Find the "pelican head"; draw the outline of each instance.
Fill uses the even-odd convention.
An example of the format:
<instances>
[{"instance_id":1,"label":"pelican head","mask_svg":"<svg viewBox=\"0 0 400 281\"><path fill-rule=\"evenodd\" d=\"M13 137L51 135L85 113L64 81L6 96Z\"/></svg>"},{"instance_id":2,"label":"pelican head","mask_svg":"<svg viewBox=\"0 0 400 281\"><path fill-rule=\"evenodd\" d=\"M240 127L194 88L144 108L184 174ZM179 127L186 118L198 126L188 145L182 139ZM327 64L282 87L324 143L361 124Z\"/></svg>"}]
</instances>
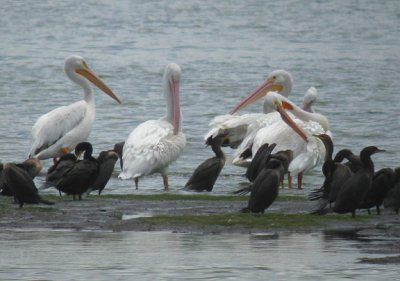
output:
<instances>
[{"instance_id":1,"label":"pelican head","mask_svg":"<svg viewBox=\"0 0 400 281\"><path fill-rule=\"evenodd\" d=\"M177 134L181 129L181 115L179 95L179 88L181 73L181 68L176 63L171 63L166 66L164 73L164 92L167 103L167 119L170 121L174 128L174 134Z\"/></svg>"},{"instance_id":2,"label":"pelican head","mask_svg":"<svg viewBox=\"0 0 400 281\"><path fill-rule=\"evenodd\" d=\"M233 114L243 108L263 97L267 95L268 92L273 91L277 92L282 95L286 97L290 94L291 90L292 90L293 80L291 76L287 71L283 70L275 70L268 75L266 80L237 105L235 108L230 111L230 114Z\"/></svg>"},{"instance_id":3,"label":"pelican head","mask_svg":"<svg viewBox=\"0 0 400 281\"><path fill-rule=\"evenodd\" d=\"M296 124L296 123L289 115L285 110L293 110L295 107L295 105L287 99L281 95L275 92L271 92L266 96L265 101L267 103L274 107L277 112L281 115L282 120L290 126L301 138L307 142L308 142L308 137L306 132Z\"/></svg>"},{"instance_id":4,"label":"pelican head","mask_svg":"<svg viewBox=\"0 0 400 281\"><path fill-rule=\"evenodd\" d=\"M314 112L312 108L312 106L317 99L318 97L317 91L315 87L310 87L305 94L303 100L302 108L306 111L310 112Z\"/></svg>"},{"instance_id":5,"label":"pelican head","mask_svg":"<svg viewBox=\"0 0 400 281\"><path fill-rule=\"evenodd\" d=\"M87 82L88 80L95 85L101 90L119 103L122 103L117 96L113 92L102 80L93 70L91 70L85 60L81 56L73 55L69 55L65 60L65 64L64 69L68 77L73 81L82 87L86 92L92 90Z\"/></svg>"}]
</instances>

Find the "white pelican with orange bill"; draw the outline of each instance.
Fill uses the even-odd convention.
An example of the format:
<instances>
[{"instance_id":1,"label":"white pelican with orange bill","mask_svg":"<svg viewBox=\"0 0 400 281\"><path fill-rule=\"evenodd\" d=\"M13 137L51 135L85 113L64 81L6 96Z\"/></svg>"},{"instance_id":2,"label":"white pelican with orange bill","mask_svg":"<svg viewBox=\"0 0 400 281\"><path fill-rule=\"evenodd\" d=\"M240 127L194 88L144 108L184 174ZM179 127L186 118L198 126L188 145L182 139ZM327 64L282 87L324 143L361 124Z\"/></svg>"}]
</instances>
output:
<instances>
[{"instance_id":1,"label":"white pelican with orange bill","mask_svg":"<svg viewBox=\"0 0 400 281\"><path fill-rule=\"evenodd\" d=\"M301 189L302 183L302 174L316 166L323 163L326 154L325 147L322 141L313 135L330 134L328 118L318 113L307 112L296 105L286 98L276 93L270 93L266 98L270 104L274 106L281 116L283 122L277 122L270 126L262 129L258 132L254 140L253 147L253 154L257 151L260 146L265 143L277 143L274 152L289 149L293 151L293 159L289 166L289 171L291 175L298 175L298 188Z\"/></svg>"},{"instance_id":2,"label":"white pelican with orange bill","mask_svg":"<svg viewBox=\"0 0 400 281\"><path fill-rule=\"evenodd\" d=\"M69 78L84 89L84 99L66 106L59 107L41 116L32 127L32 144L30 153L30 157L35 157L42 160L52 158L54 159L73 150L77 144L86 140L91 132L95 116L95 99L93 90L89 82L91 82L108 95L119 103L122 103L119 99L113 92L88 65L82 57L74 55L66 57L64 70Z\"/></svg>"},{"instance_id":3,"label":"white pelican with orange bill","mask_svg":"<svg viewBox=\"0 0 400 281\"><path fill-rule=\"evenodd\" d=\"M217 116L210 121L209 125L210 129L204 138L206 142L210 137L214 138L219 135L226 135L223 146L229 146L232 148L237 148L246 136L248 126L255 122L263 123L270 123L266 114L272 111L264 104L263 113L251 113L240 115L232 115L236 112L246 107L250 104L262 98L271 91L277 92L286 97L291 93L293 82L291 75L286 70L274 70L269 74L264 82L254 90L236 106L230 112L230 114Z\"/></svg>"},{"instance_id":4,"label":"white pelican with orange bill","mask_svg":"<svg viewBox=\"0 0 400 281\"><path fill-rule=\"evenodd\" d=\"M163 81L164 94L167 106L167 113L163 118L155 120L148 120L138 125L130 134L126 140L123 149L123 169L119 176L122 179L128 179L133 178L135 183L136 189L138 189L139 178L155 173L160 173L163 178L164 189L168 190L169 186L167 170L169 165L179 157L183 150L186 144L186 139L185 135L182 131L181 120L182 119L179 98L179 88L181 73L180 67L174 63L170 63L165 69Z\"/></svg>"}]
</instances>

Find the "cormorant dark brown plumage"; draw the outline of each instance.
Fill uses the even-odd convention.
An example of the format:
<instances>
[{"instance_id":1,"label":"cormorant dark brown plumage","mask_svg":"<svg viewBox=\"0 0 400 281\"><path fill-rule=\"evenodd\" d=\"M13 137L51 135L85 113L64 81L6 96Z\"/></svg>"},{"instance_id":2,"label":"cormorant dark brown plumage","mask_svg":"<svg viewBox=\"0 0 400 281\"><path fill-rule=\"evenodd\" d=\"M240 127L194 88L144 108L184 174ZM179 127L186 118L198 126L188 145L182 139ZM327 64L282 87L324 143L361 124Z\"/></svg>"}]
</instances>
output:
<instances>
[{"instance_id":1,"label":"cormorant dark brown plumage","mask_svg":"<svg viewBox=\"0 0 400 281\"><path fill-rule=\"evenodd\" d=\"M353 153L351 150L347 149L342 149L335 155L334 162L339 163L340 163L345 159L349 160L343 164L349 167L350 169L353 173L357 172L358 169L362 167L362 163L360 157L357 155L353 154Z\"/></svg>"},{"instance_id":2,"label":"cormorant dark brown plumage","mask_svg":"<svg viewBox=\"0 0 400 281\"><path fill-rule=\"evenodd\" d=\"M84 151L84 159L76 162L73 167L66 172L57 183L56 188L60 191L65 193L69 195L73 195L73 199L75 200L77 195L80 201L81 200L82 194L86 192L94 181L95 180L99 170L99 166L97 160L92 157L92 145L87 142L82 142L77 145L75 149L75 153L78 157Z\"/></svg>"},{"instance_id":3,"label":"cormorant dark brown plumage","mask_svg":"<svg viewBox=\"0 0 400 281\"><path fill-rule=\"evenodd\" d=\"M212 149L215 154L215 157L210 158L201 163L195 170L188 181L185 185L186 189L197 191L212 191L215 183L221 171L225 164L225 156L221 148L222 143L227 135L219 135L214 138L211 137L207 139L206 144L211 146Z\"/></svg>"},{"instance_id":4,"label":"cormorant dark brown plumage","mask_svg":"<svg viewBox=\"0 0 400 281\"><path fill-rule=\"evenodd\" d=\"M394 183L394 173L393 169L389 168L383 168L376 172L375 173L372 182L365 195L360 205L359 204L359 209L367 209L370 215L370 208L376 207L377 214L380 215L380 207L389 190L393 187Z\"/></svg>"},{"instance_id":5,"label":"cormorant dark brown plumage","mask_svg":"<svg viewBox=\"0 0 400 281\"><path fill-rule=\"evenodd\" d=\"M318 200L318 205L316 209L311 214L325 214L328 210L326 209L329 202L329 207L335 201L338 193L344 182L353 174L348 166L345 165L332 160L332 156L334 148L334 145L331 138L327 134L316 135L320 138L324 145L326 150L326 154L325 161L322 167L322 171L325 177L324 181L321 187L310 194L309 197L310 200Z\"/></svg>"},{"instance_id":6,"label":"cormorant dark brown plumage","mask_svg":"<svg viewBox=\"0 0 400 281\"><path fill-rule=\"evenodd\" d=\"M40 160L37 158L28 158L28 159L21 163L17 164L17 166L25 170L31 177L33 179L39 174L42 169L42 166Z\"/></svg>"},{"instance_id":7,"label":"cormorant dark brown plumage","mask_svg":"<svg viewBox=\"0 0 400 281\"><path fill-rule=\"evenodd\" d=\"M89 189L87 192L87 194L95 190L98 190L98 194L101 195L102 190L104 189L108 182L114 170L115 163L116 163L119 157L117 153L114 150L110 150L106 151L101 151L97 159L97 160L99 167L99 171L94 182L91 184Z\"/></svg>"},{"instance_id":8,"label":"cormorant dark brown plumage","mask_svg":"<svg viewBox=\"0 0 400 281\"><path fill-rule=\"evenodd\" d=\"M276 144L274 143L270 145L266 143L259 148L252 159L252 160L249 166L246 171L246 176L249 181L252 182L254 181L258 174L265 166L265 161L268 161L271 153L274 148L275 148Z\"/></svg>"},{"instance_id":9,"label":"cormorant dark brown plumage","mask_svg":"<svg viewBox=\"0 0 400 281\"><path fill-rule=\"evenodd\" d=\"M360 205L370 185L371 185L374 174L374 165L371 159L371 155L378 152L382 152L384 150L381 150L375 146L368 146L362 150L360 154L360 158L362 163L362 167L348 179L345 182L339 192L334 205L333 211L341 214L351 212L353 217L355 217L356 210Z\"/></svg>"},{"instance_id":10,"label":"cormorant dark brown plumage","mask_svg":"<svg viewBox=\"0 0 400 281\"><path fill-rule=\"evenodd\" d=\"M288 180L288 188L292 188L292 179L290 174L288 170L290 163L293 159L293 151L291 150L282 150L284 151L279 151L273 154L271 154L270 158L278 159L282 164L284 168L281 178L281 188L284 188L284 175L287 174Z\"/></svg>"},{"instance_id":11,"label":"cormorant dark brown plumage","mask_svg":"<svg viewBox=\"0 0 400 281\"><path fill-rule=\"evenodd\" d=\"M113 150L118 154L120 161L120 167L122 171L123 168L123 161L122 157L123 149L125 143L123 140L122 142L116 143L114 146Z\"/></svg>"},{"instance_id":12,"label":"cormorant dark brown plumage","mask_svg":"<svg viewBox=\"0 0 400 281\"><path fill-rule=\"evenodd\" d=\"M384 209L388 208L392 209L397 213L395 214L399 214L400 204L400 167L398 167L394 169L393 183L393 187L389 190L384 200Z\"/></svg>"},{"instance_id":13,"label":"cormorant dark brown plumage","mask_svg":"<svg viewBox=\"0 0 400 281\"><path fill-rule=\"evenodd\" d=\"M264 213L265 209L266 209L274 202L278 195L281 178L282 171L284 168L282 164L279 160L275 159L271 159L266 162L264 169L261 170L257 177L254 181L251 187L251 193L248 202L247 208L242 209L242 212Z\"/></svg>"},{"instance_id":14,"label":"cormorant dark brown plumage","mask_svg":"<svg viewBox=\"0 0 400 281\"><path fill-rule=\"evenodd\" d=\"M25 203L37 204L41 203L50 205L54 203L41 198L30 174L22 168L19 167L15 164L11 163L0 164L0 170L2 170L2 177L4 182L11 191L14 197L15 203L16 201L21 209Z\"/></svg>"},{"instance_id":15,"label":"cormorant dark brown plumage","mask_svg":"<svg viewBox=\"0 0 400 281\"><path fill-rule=\"evenodd\" d=\"M46 176L46 180L45 187L56 186L65 173L69 171L75 164L77 160L75 154L69 153L64 155L63 155L57 160L55 164L48 169ZM60 197L61 195L61 190L60 192Z\"/></svg>"},{"instance_id":16,"label":"cormorant dark brown plumage","mask_svg":"<svg viewBox=\"0 0 400 281\"><path fill-rule=\"evenodd\" d=\"M24 170L30 175L33 180L40 172L42 168L41 161L37 158L30 158L24 161L25 162L15 164L15 165ZM12 192L2 180L1 174L0 177L0 194L6 196L13 196Z\"/></svg>"}]
</instances>

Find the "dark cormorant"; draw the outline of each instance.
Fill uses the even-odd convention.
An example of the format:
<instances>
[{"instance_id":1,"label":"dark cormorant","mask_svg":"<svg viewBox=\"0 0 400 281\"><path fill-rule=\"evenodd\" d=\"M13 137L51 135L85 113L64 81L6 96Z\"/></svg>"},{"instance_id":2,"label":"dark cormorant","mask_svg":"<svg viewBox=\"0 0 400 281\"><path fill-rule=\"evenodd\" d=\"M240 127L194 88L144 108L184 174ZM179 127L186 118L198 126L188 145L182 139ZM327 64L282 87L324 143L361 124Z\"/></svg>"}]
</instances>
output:
<instances>
[{"instance_id":1,"label":"dark cormorant","mask_svg":"<svg viewBox=\"0 0 400 281\"><path fill-rule=\"evenodd\" d=\"M293 159L293 151L291 150L282 150L284 151L279 151L273 154L271 154L270 158L278 159L282 164L284 168L283 173L281 177L281 188L284 188L284 175L287 174L288 176L288 187L291 188L292 188L292 179L289 172L288 173L288 168L290 164L290 163Z\"/></svg>"},{"instance_id":2,"label":"dark cormorant","mask_svg":"<svg viewBox=\"0 0 400 281\"><path fill-rule=\"evenodd\" d=\"M214 185L225 163L225 156L221 148L222 143L227 135L223 134L214 138L210 137L207 139L206 144L211 146L212 149L215 154L215 157L210 158L201 163L195 170L192 175L188 181L184 187L190 190L201 191L212 191Z\"/></svg>"},{"instance_id":3,"label":"dark cormorant","mask_svg":"<svg viewBox=\"0 0 400 281\"><path fill-rule=\"evenodd\" d=\"M37 158L28 158L28 159L21 163L17 164L17 166L23 169L28 172L28 173L31 177L33 179L39 174L42 169L42 166L40 160Z\"/></svg>"},{"instance_id":4,"label":"dark cormorant","mask_svg":"<svg viewBox=\"0 0 400 281\"><path fill-rule=\"evenodd\" d=\"M343 164L347 166L348 166L353 173L357 172L358 169L362 167L362 163L360 157L357 155L353 154L353 153L351 150L347 149L342 149L335 155L334 162L339 163L340 163L345 159L349 160Z\"/></svg>"},{"instance_id":5,"label":"dark cormorant","mask_svg":"<svg viewBox=\"0 0 400 281\"><path fill-rule=\"evenodd\" d=\"M259 148L252 159L252 160L249 166L246 171L246 176L249 181L252 182L254 181L258 174L265 166L265 161L268 161L270 155L273 149L275 148L276 144L274 143L270 145L266 143Z\"/></svg>"},{"instance_id":6,"label":"dark cormorant","mask_svg":"<svg viewBox=\"0 0 400 281\"><path fill-rule=\"evenodd\" d=\"M50 205L54 203L41 198L30 174L26 171L15 164L12 163L0 164L0 169L2 172L2 179L7 186L11 191L14 197L14 201L18 202L20 208L22 208L24 203L29 203L36 204L41 203Z\"/></svg>"},{"instance_id":7,"label":"dark cormorant","mask_svg":"<svg viewBox=\"0 0 400 281\"><path fill-rule=\"evenodd\" d=\"M25 162L15 164L15 165L24 170L30 175L33 180L40 172L42 168L41 161L37 158L30 158L24 161ZM2 178L0 174L0 190L1 190L0 194L4 195L5 196L13 196L13 194L9 187L2 181Z\"/></svg>"},{"instance_id":8,"label":"dark cormorant","mask_svg":"<svg viewBox=\"0 0 400 281\"><path fill-rule=\"evenodd\" d=\"M77 145L75 149L75 153L78 157L84 151L84 159L76 162L71 169L68 170L60 179L56 184L56 188L60 191L65 193L69 195L73 195L74 201L77 194L80 201L82 194L86 192L94 181L95 180L99 170L99 165L96 159L92 157L92 145L87 142L82 142Z\"/></svg>"},{"instance_id":9,"label":"dark cormorant","mask_svg":"<svg viewBox=\"0 0 400 281\"><path fill-rule=\"evenodd\" d=\"M393 183L393 187L389 190L384 201L384 208L389 208L393 209L396 213L397 214L399 214L400 204L400 167L398 167L394 169Z\"/></svg>"},{"instance_id":10,"label":"dark cormorant","mask_svg":"<svg viewBox=\"0 0 400 281\"><path fill-rule=\"evenodd\" d=\"M312 192L309 196L309 200L319 200L317 209L312 212L314 214L323 214L328 211L326 208L329 202L329 207L335 201L338 193L344 182L353 174L348 166L345 165L332 160L332 156L334 148L334 145L331 138L327 134L317 135L317 137L321 139L324 145L326 150L326 154L325 161L322 167L322 171L325 177L322 187Z\"/></svg>"},{"instance_id":11,"label":"dark cormorant","mask_svg":"<svg viewBox=\"0 0 400 281\"><path fill-rule=\"evenodd\" d=\"M123 149L125 143L123 140L122 142L116 143L114 146L113 150L117 153L120 160L120 167L122 171L123 168L123 161L122 157Z\"/></svg>"},{"instance_id":12,"label":"dark cormorant","mask_svg":"<svg viewBox=\"0 0 400 281\"><path fill-rule=\"evenodd\" d=\"M370 214L370 208L376 207L377 213L380 216L380 207L389 190L393 187L394 183L394 173L393 169L389 168L382 168L374 174L371 186L368 189L360 205L359 204L359 209L368 209L368 213Z\"/></svg>"},{"instance_id":13,"label":"dark cormorant","mask_svg":"<svg viewBox=\"0 0 400 281\"><path fill-rule=\"evenodd\" d=\"M49 168L47 172L46 179L45 187L56 186L65 173L69 171L75 164L77 160L75 154L70 153L62 155L59 159L58 159L54 165ZM60 191L60 195L61 197L61 193Z\"/></svg>"},{"instance_id":14,"label":"dark cormorant","mask_svg":"<svg viewBox=\"0 0 400 281\"><path fill-rule=\"evenodd\" d=\"M97 159L97 160L99 167L99 171L94 182L91 184L89 189L87 192L87 194L95 190L98 190L98 194L100 195L102 191L105 187L109 180L114 170L115 163L116 163L119 157L117 153L113 150L108 150L110 151L101 151Z\"/></svg>"},{"instance_id":15,"label":"dark cormorant","mask_svg":"<svg viewBox=\"0 0 400 281\"><path fill-rule=\"evenodd\" d=\"M282 164L279 160L275 159L271 159L266 162L264 169L261 170L257 177L254 181L251 187L251 192L247 207L242 210L244 212L262 213L274 202L277 197L279 192L279 188L281 180L281 175L284 168Z\"/></svg>"},{"instance_id":16,"label":"dark cormorant","mask_svg":"<svg viewBox=\"0 0 400 281\"><path fill-rule=\"evenodd\" d=\"M333 211L340 214L345 213L351 212L353 217L355 217L356 210L360 205L370 185L371 185L374 174L374 165L371 159L371 155L375 153L385 151L381 150L375 146L368 146L362 150L360 154L360 158L362 163L362 167L355 173L349 178L345 181L338 194L334 206Z\"/></svg>"}]
</instances>

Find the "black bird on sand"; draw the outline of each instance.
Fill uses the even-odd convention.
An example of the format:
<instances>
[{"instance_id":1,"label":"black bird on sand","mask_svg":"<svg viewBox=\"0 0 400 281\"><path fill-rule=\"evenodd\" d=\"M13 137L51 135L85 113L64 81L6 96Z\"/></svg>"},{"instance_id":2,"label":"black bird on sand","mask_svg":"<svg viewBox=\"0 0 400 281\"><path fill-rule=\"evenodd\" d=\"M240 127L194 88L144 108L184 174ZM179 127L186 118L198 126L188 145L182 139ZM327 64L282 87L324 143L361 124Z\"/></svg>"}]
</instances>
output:
<instances>
[{"instance_id":1,"label":"black bird on sand","mask_svg":"<svg viewBox=\"0 0 400 281\"><path fill-rule=\"evenodd\" d=\"M291 188L292 188L292 179L288 170L290 163L293 159L293 151L291 150L282 150L284 151L279 151L275 153L270 155L270 158L273 159L278 159L282 164L284 168L281 178L281 188L284 188L284 175L287 174L288 180L288 187Z\"/></svg>"},{"instance_id":2,"label":"black bird on sand","mask_svg":"<svg viewBox=\"0 0 400 281\"><path fill-rule=\"evenodd\" d=\"M390 168L383 168L376 172L375 173L372 182L365 195L360 205L359 204L359 209L368 209L368 213L370 214L370 208L376 207L377 214L380 215L380 206L382 205L385 198L389 190L393 187L394 183L394 170Z\"/></svg>"},{"instance_id":3,"label":"black bird on sand","mask_svg":"<svg viewBox=\"0 0 400 281\"><path fill-rule=\"evenodd\" d=\"M15 164L11 163L7 163L5 164L0 164L0 169L2 173L2 177L4 182L11 191L14 197L15 202L18 202L20 209L26 203L36 204L41 203L50 205L54 203L41 198L30 174L26 171Z\"/></svg>"},{"instance_id":4,"label":"black bird on sand","mask_svg":"<svg viewBox=\"0 0 400 281\"><path fill-rule=\"evenodd\" d=\"M73 195L73 199L75 200L77 195L80 201L83 193L84 193L88 190L95 180L97 176L99 169L99 165L96 159L92 157L92 145L88 142L82 142L77 145L75 149L75 154L78 156L84 152L83 160L77 161L60 179L57 183L55 187L60 191L65 193L69 195Z\"/></svg>"},{"instance_id":5,"label":"black bird on sand","mask_svg":"<svg viewBox=\"0 0 400 281\"><path fill-rule=\"evenodd\" d=\"M347 165L339 163L332 159L333 150L334 146L331 138L327 134L317 135L317 137L321 139L325 147L326 151L326 156L325 161L322 167L322 171L325 177L324 181L321 187L309 194L308 198L311 200L318 200L318 205L316 209L311 213L316 214L323 214L327 212L327 206L329 202L329 208L333 202L335 202L338 193L343 184L353 173Z\"/></svg>"},{"instance_id":6,"label":"black bird on sand","mask_svg":"<svg viewBox=\"0 0 400 281\"><path fill-rule=\"evenodd\" d=\"M76 155L72 153L68 153L63 155L56 161L54 165L49 168L46 175L46 181L44 187L56 186L65 173L67 172L76 164L77 160ZM60 191L60 195L61 197L61 193Z\"/></svg>"},{"instance_id":7,"label":"black bird on sand","mask_svg":"<svg viewBox=\"0 0 400 281\"><path fill-rule=\"evenodd\" d=\"M106 151L101 151L97 159L97 161L99 166L99 170L97 175L94 181L90 186L89 191L88 189L87 194L95 190L98 190L98 194L101 195L101 193L107 184L114 170L115 163L116 163L119 157L117 153L113 150L110 150Z\"/></svg>"},{"instance_id":8,"label":"black bird on sand","mask_svg":"<svg viewBox=\"0 0 400 281\"><path fill-rule=\"evenodd\" d=\"M30 175L33 180L40 172L42 168L41 161L37 158L30 158L24 161L25 162L15 164L15 165L24 170ZM13 194L9 187L3 182L1 174L0 175L0 194L6 196L13 196Z\"/></svg>"},{"instance_id":9,"label":"black bird on sand","mask_svg":"<svg viewBox=\"0 0 400 281\"><path fill-rule=\"evenodd\" d=\"M40 160L37 158L28 158L28 159L21 163L15 165L25 170L31 177L33 179L39 174L42 169L42 166Z\"/></svg>"},{"instance_id":10,"label":"black bird on sand","mask_svg":"<svg viewBox=\"0 0 400 281\"><path fill-rule=\"evenodd\" d=\"M333 211L340 214L345 213L351 212L353 217L355 217L356 210L360 205L368 189L372 182L374 174L374 165L371 159L371 155L376 154L374 153L385 151L380 149L375 146L369 146L360 151L360 158L362 163L362 167L355 173L351 177L346 180L339 192L334 205Z\"/></svg>"},{"instance_id":11,"label":"black bird on sand","mask_svg":"<svg viewBox=\"0 0 400 281\"><path fill-rule=\"evenodd\" d=\"M241 211L243 212L264 213L265 209L266 209L274 202L277 197L279 192L279 188L281 180L281 175L284 168L282 164L279 160L275 159L271 159L265 163L265 167L260 172L250 188L251 192L248 202L248 206Z\"/></svg>"},{"instance_id":12,"label":"black bird on sand","mask_svg":"<svg viewBox=\"0 0 400 281\"><path fill-rule=\"evenodd\" d=\"M399 214L400 204L400 167L398 167L394 169L393 183L393 187L389 190L384 200L384 209L388 208L392 209L397 213L395 214Z\"/></svg>"},{"instance_id":13,"label":"black bird on sand","mask_svg":"<svg viewBox=\"0 0 400 281\"><path fill-rule=\"evenodd\" d=\"M211 148L215 154L215 157L210 158L201 163L194 171L187 183L185 184L185 188L190 190L199 191L212 191L215 183L221 171L225 164L226 159L224 154L221 148L221 146L226 136L225 134L221 134L214 138L210 137L207 139L206 144L211 146Z\"/></svg>"}]
</instances>

